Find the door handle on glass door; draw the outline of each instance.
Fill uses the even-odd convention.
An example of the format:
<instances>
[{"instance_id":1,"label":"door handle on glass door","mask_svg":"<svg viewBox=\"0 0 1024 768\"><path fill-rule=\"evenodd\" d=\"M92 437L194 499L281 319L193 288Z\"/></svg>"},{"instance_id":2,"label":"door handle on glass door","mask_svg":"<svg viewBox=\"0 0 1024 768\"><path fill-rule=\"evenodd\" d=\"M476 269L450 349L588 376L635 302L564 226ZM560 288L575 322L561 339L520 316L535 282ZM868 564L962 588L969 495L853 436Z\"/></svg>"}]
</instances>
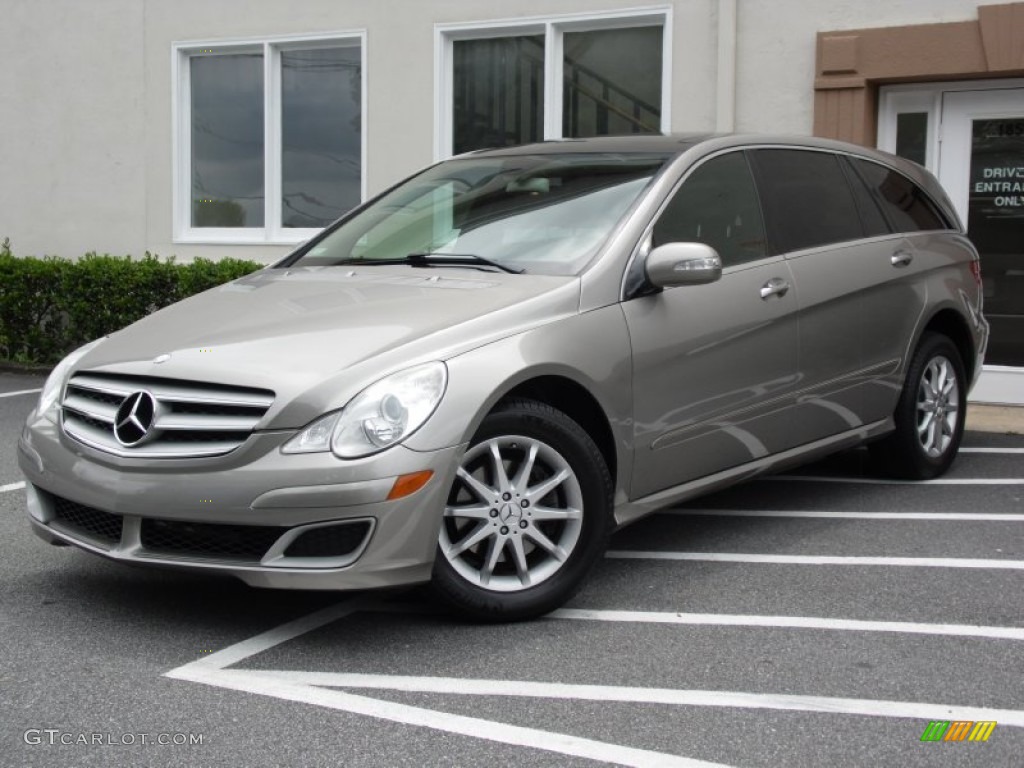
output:
<instances>
[{"instance_id":1,"label":"door handle on glass door","mask_svg":"<svg viewBox=\"0 0 1024 768\"><path fill-rule=\"evenodd\" d=\"M913 254L904 249L899 249L892 254L891 258L891 262L894 267L904 267L910 264L913 259Z\"/></svg>"},{"instance_id":2,"label":"door handle on glass door","mask_svg":"<svg viewBox=\"0 0 1024 768\"><path fill-rule=\"evenodd\" d=\"M764 301L774 295L781 297L789 290L789 284L785 279L775 277L771 279L762 286L760 290L760 296Z\"/></svg>"}]
</instances>

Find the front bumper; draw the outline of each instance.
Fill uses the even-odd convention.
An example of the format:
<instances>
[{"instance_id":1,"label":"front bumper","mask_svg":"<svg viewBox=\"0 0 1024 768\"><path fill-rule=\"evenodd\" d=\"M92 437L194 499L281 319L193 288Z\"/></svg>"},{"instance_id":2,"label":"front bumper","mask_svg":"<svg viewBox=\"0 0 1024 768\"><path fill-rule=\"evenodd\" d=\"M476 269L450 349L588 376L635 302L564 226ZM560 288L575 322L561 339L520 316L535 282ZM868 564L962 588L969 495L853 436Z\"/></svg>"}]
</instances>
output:
<instances>
[{"instance_id":1,"label":"front bumper","mask_svg":"<svg viewBox=\"0 0 1024 768\"><path fill-rule=\"evenodd\" d=\"M115 561L231 575L259 587L336 590L378 588L429 581L445 501L464 445L424 453L399 446L369 458L345 462L328 453L285 455L278 450L292 432L254 433L241 447L226 456L202 460L130 460L102 453L68 438L50 417L31 415L19 441L18 459L26 478L30 522L36 534L54 544L68 543ZM386 500L398 476L426 469L434 473L427 485L406 498Z\"/></svg>"}]
</instances>

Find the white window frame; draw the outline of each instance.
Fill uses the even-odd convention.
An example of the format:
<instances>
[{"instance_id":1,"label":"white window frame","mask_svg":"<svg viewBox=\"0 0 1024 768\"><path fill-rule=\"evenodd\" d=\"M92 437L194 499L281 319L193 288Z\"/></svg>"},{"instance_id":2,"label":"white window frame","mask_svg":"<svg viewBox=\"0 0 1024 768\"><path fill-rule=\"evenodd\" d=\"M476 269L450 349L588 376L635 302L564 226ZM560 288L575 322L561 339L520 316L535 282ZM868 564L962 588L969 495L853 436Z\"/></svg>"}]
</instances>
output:
<instances>
[{"instance_id":1,"label":"white window frame","mask_svg":"<svg viewBox=\"0 0 1024 768\"><path fill-rule=\"evenodd\" d=\"M1024 79L1005 79L1001 80L972 80L932 83L919 83L882 86L879 91L879 101L877 131L877 148L895 154L896 142L897 116L902 113L926 112L928 116L925 165L929 171L938 176L940 172L940 145L942 141L942 110L944 93L958 91L977 91L1024 87Z\"/></svg>"},{"instance_id":2,"label":"white window frame","mask_svg":"<svg viewBox=\"0 0 1024 768\"><path fill-rule=\"evenodd\" d=\"M291 245L302 243L322 230L316 228L288 228L281 226L282 209L281 144L281 52L285 51L359 45L361 70L361 105L360 200L366 200L367 124L367 35L364 29L325 33L236 39L178 42L172 44L172 152L173 158L172 187L172 242L192 244L258 244ZM263 57L264 111L264 225L260 227L193 227L191 190L191 95L189 59L194 55L226 55L238 53L260 53Z\"/></svg>"},{"instance_id":3,"label":"white window frame","mask_svg":"<svg viewBox=\"0 0 1024 768\"><path fill-rule=\"evenodd\" d=\"M452 156L454 99L453 50L455 41L534 35L545 35L543 139L548 140L562 138L563 104L563 37L565 33L650 26L662 28L662 74L660 131L664 133L671 133L672 11L672 6L654 6L606 12L440 24L435 25L435 63L434 68L435 90L434 160L439 161Z\"/></svg>"}]
</instances>

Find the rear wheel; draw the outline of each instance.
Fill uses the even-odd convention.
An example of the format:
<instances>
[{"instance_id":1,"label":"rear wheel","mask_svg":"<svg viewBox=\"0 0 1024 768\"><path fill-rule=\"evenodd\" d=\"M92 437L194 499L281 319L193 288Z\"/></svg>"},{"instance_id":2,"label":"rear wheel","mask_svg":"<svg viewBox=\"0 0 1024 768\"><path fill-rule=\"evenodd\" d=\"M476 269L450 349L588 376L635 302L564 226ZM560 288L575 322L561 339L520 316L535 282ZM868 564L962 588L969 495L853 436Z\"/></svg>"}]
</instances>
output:
<instances>
[{"instance_id":1,"label":"rear wheel","mask_svg":"<svg viewBox=\"0 0 1024 768\"><path fill-rule=\"evenodd\" d=\"M966 413L966 383L963 363L958 350L951 340L941 334L925 333L909 365L906 380L894 414L896 431L871 447L883 471L896 477L908 479L928 479L943 474L954 460L962 437Z\"/></svg>"},{"instance_id":2,"label":"rear wheel","mask_svg":"<svg viewBox=\"0 0 1024 768\"><path fill-rule=\"evenodd\" d=\"M611 507L612 481L601 453L587 433L567 415L535 400L514 400L502 405L486 417L463 457L445 507L433 574L433 587L442 599L463 613L489 620L514 620L537 616L560 606L576 592L587 573L604 552L612 526Z\"/></svg>"}]
</instances>

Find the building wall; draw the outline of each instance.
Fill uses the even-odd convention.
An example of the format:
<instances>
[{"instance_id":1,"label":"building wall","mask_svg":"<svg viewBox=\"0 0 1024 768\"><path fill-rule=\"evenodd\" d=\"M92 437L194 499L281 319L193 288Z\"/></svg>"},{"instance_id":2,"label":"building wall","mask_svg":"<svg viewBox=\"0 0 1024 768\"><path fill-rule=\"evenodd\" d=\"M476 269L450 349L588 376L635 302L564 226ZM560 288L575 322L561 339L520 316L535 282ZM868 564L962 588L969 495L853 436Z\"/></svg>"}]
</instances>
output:
<instances>
[{"instance_id":1,"label":"building wall","mask_svg":"<svg viewBox=\"0 0 1024 768\"><path fill-rule=\"evenodd\" d=\"M368 82L367 185L370 195L434 158L434 24L617 10L655 5L624 0L518 0L514 4L481 0L294 0L288 3L269 0L0 0L5 42L0 49L0 88L4 115L0 123L0 238L10 237L15 253L77 255L88 250L140 254L145 250L182 257L233 255L269 261L289 250L283 246L220 246L175 244L172 237L172 104L171 45L176 42L366 29ZM977 17L978 0L826 0L811 4L798 0L737 0L736 130L811 133L817 31L965 20ZM678 131L715 129L718 23L721 0L672 0L672 128Z\"/></svg>"}]
</instances>

